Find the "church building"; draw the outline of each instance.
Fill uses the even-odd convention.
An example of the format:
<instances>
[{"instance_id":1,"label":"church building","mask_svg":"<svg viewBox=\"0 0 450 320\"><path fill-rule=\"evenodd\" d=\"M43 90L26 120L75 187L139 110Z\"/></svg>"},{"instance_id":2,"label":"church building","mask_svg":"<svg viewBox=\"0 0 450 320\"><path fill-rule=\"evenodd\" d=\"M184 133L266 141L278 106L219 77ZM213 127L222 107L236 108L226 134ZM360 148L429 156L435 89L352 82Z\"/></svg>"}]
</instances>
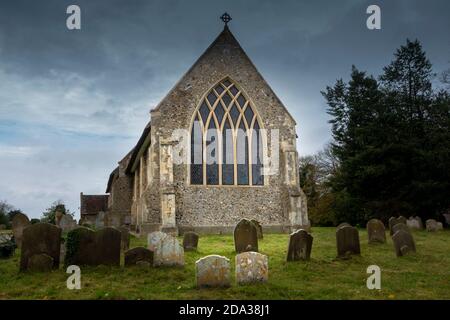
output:
<instances>
[{"instance_id":1,"label":"church building","mask_svg":"<svg viewBox=\"0 0 450 320\"><path fill-rule=\"evenodd\" d=\"M221 18L225 24L224 29L193 65L155 108L150 111L150 119L136 145L118 164L117 168L110 175L105 195L81 195L81 220L86 223L113 226L128 225L135 232L143 234L158 230L178 234L188 231L203 233L230 233L241 218L256 219L267 232L289 232L300 227L309 228L306 198L299 183L296 125L295 120L258 71L229 29L228 24L232 17L225 13Z\"/></svg>"}]
</instances>

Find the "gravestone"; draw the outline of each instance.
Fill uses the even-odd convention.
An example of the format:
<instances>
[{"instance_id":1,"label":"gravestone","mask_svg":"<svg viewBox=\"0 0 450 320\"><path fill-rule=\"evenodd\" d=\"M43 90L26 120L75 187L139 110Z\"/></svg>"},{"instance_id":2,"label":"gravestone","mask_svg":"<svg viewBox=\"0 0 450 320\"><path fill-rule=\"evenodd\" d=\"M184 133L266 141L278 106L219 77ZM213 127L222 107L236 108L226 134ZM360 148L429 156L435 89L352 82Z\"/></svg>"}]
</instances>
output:
<instances>
[{"instance_id":1,"label":"gravestone","mask_svg":"<svg viewBox=\"0 0 450 320\"><path fill-rule=\"evenodd\" d=\"M200 259L196 261L196 281L197 287L230 287L230 260L225 257L217 255L210 255Z\"/></svg>"},{"instance_id":2,"label":"gravestone","mask_svg":"<svg viewBox=\"0 0 450 320\"><path fill-rule=\"evenodd\" d=\"M239 254L235 258L236 268L235 272L236 282L239 284L244 284L258 282L268 282L268 257L264 255L257 252L244 252Z\"/></svg>"},{"instance_id":3,"label":"gravestone","mask_svg":"<svg viewBox=\"0 0 450 320\"><path fill-rule=\"evenodd\" d=\"M68 232L76 228L77 227L77 223L76 220L74 220L72 216L68 214L65 214L60 218L59 225L63 232Z\"/></svg>"},{"instance_id":4,"label":"gravestone","mask_svg":"<svg viewBox=\"0 0 450 320\"><path fill-rule=\"evenodd\" d=\"M410 233L410 230L407 225L402 223L397 223L399 224L395 224L392 228L392 232L394 235L397 231L402 230L406 232Z\"/></svg>"},{"instance_id":5,"label":"gravestone","mask_svg":"<svg viewBox=\"0 0 450 320\"><path fill-rule=\"evenodd\" d=\"M389 224L390 235L392 236L393 234L393 229L392 229L394 225L401 223L406 225L407 219L405 217L401 216L397 218L395 217L391 217L388 222Z\"/></svg>"},{"instance_id":6,"label":"gravestone","mask_svg":"<svg viewBox=\"0 0 450 320\"><path fill-rule=\"evenodd\" d=\"M411 230L413 229L417 230L421 230L423 229L423 225L422 221L420 217L416 216L417 217L409 217L406 223L406 224Z\"/></svg>"},{"instance_id":7,"label":"gravestone","mask_svg":"<svg viewBox=\"0 0 450 320\"><path fill-rule=\"evenodd\" d=\"M368 238L368 242L371 243L385 243L386 241L385 229L384 225L382 221L378 219L372 219L368 221L366 228L367 228Z\"/></svg>"},{"instance_id":8,"label":"gravestone","mask_svg":"<svg viewBox=\"0 0 450 320\"><path fill-rule=\"evenodd\" d=\"M446 226L449 227L450 225L450 213L445 213L447 214L443 214L443 215L445 222Z\"/></svg>"},{"instance_id":9,"label":"gravestone","mask_svg":"<svg viewBox=\"0 0 450 320\"><path fill-rule=\"evenodd\" d=\"M45 254L53 259L53 269L59 269L60 255L61 229L53 224L43 223L38 223L29 226L23 230L23 234L21 251L20 270L23 271L27 270L29 264L29 260L33 255Z\"/></svg>"},{"instance_id":10,"label":"gravestone","mask_svg":"<svg viewBox=\"0 0 450 320\"><path fill-rule=\"evenodd\" d=\"M153 251L147 249L143 247L136 247L126 251L124 255L125 257L125 266L131 266L143 261L149 263L149 265L153 265L153 255L154 255Z\"/></svg>"},{"instance_id":11,"label":"gravestone","mask_svg":"<svg viewBox=\"0 0 450 320\"><path fill-rule=\"evenodd\" d=\"M437 230L443 230L443 223L441 222L437 222Z\"/></svg>"},{"instance_id":12,"label":"gravestone","mask_svg":"<svg viewBox=\"0 0 450 320\"><path fill-rule=\"evenodd\" d=\"M184 266L184 250L182 246L181 246L176 238L170 235L167 235L157 243L154 253L154 257L153 264L155 266Z\"/></svg>"},{"instance_id":13,"label":"gravestone","mask_svg":"<svg viewBox=\"0 0 450 320\"><path fill-rule=\"evenodd\" d=\"M416 252L416 249L413 237L410 233L403 230L399 230L393 235L392 239L393 241L396 254L397 257L403 256L407 254L409 252Z\"/></svg>"},{"instance_id":14,"label":"gravestone","mask_svg":"<svg viewBox=\"0 0 450 320\"><path fill-rule=\"evenodd\" d=\"M106 227L96 231L83 227L78 227L68 233L66 245L66 251L65 264L68 265L74 264L75 265L120 265L121 231L111 227Z\"/></svg>"},{"instance_id":15,"label":"gravestone","mask_svg":"<svg viewBox=\"0 0 450 320\"><path fill-rule=\"evenodd\" d=\"M352 255L360 255L360 248L359 235L358 230L354 227L348 226L344 226L336 230L336 234L337 252L339 258L348 258Z\"/></svg>"},{"instance_id":16,"label":"gravestone","mask_svg":"<svg viewBox=\"0 0 450 320\"><path fill-rule=\"evenodd\" d=\"M259 223L260 222L254 219L251 220L251 221L255 226L257 230L257 238L259 239L263 239L263 232L262 225Z\"/></svg>"},{"instance_id":17,"label":"gravestone","mask_svg":"<svg viewBox=\"0 0 450 320\"><path fill-rule=\"evenodd\" d=\"M438 224L436 220L432 219L428 219L427 221L426 219L426 230L429 232L433 232L438 231Z\"/></svg>"},{"instance_id":18,"label":"gravestone","mask_svg":"<svg viewBox=\"0 0 450 320\"><path fill-rule=\"evenodd\" d=\"M14 254L16 246L13 240L11 235L5 234L0 234L0 259L3 259L11 257Z\"/></svg>"},{"instance_id":19,"label":"gravestone","mask_svg":"<svg viewBox=\"0 0 450 320\"><path fill-rule=\"evenodd\" d=\"M97 214L95 222L95 227L98 229L105 227L105 219L106 217L105 212L101 211Z\"/></svg>"},{"instance_id":20,"label":"gravestone","mask_svg":"<svg viewBox=\"0 0 450 320\"><path fill-rule=\"evenodd\" d=\"M59 227L60 227L60 223L62 216L63 218L64 213L59 209L58 208L55 212L55 225Z\"/></svg>"},{"instance_id":21,"label":"gravestone","mask_svg":"<svg viewBox=\"0 0 450 320\"><path fill-rule=\"evenodd\" d=\"M148 249L152 251L155 251L158 243L162 240L167 236L169 236L165 233L160 231L156 231L148 234L147 241L148 245Z\"/></svg>"},{"instance_id":22,"label":"gravestone","mask_svg":"<svg viewBox=\"0 0 450 320\"><path fill-rule=\"evenodd\" d=\"M341 228L345 226L347 226L351 227L351 225L349 223L345 222L341 223L335 228L337 229Z\"/></svg>"},{"instance_id":23,"label":"gravestone","mask_svg":"<svg viewBox=\"0 0 450 320\"><path fill-rule=\"evenodd\" d=\"M128 227L122 226L117 229L121 232L121 249L122 251L126 251L129 249L130 241L130 233Z\"/></svg>"},{"instance_id":24,"label":"gravestone","mask_svg":"<svg viewBox=\"0 0 450 320\"><path fill-rule=\"evenodd\" d=\"M15 242L18 248L21 248L22 238L24 229L30 225L30 221L26 215L21 213L16 213L18 214L15 214L12 220L12 228Z\"/></svg>"},{"instance_id":25,"label":"gravestone","mask_svg":"<svg viewBox=\"0 0 450 320\"><path fill-rule=\"evenodd\" d=\"M247 251L251 251L258 252L258 246L257 229L255 225L251 221L247 219L242 219L236 226L234 230L234 235L235 249L237 253L245 252Z\"/></svg>"},{"instance_id":26,"label":"gravestone","mask_svg":"<svg viewBox=\"0 0 450 320\"><path fill-rule=\"evenodd\" d=\"M43 254L35 254L31 256L28 260L27 267L27 271L36 272L49 272L53 269L54 260L53 258L46 254L42 253Z\"/></svg>"},{"instance_id":27,"label":"gravestone","mask_svg":"<svg viewBox=\"0 0 450 320\"><path fill-rule=\"evenodd\" d=\"M185 251L188 251L197 250L199 236L197 233L193 232L185 232L183 238L183 247Z\"/></svg>"},{"instance_id":28,"label":"gravestone","mask_svg":"<svg viewBox=\"0 0 450 320\"><path fill-rule=\"evenodd\" d=\"M287 261L309 260L310 258L312 246L313 238L306 230L300 229L291 234L289 240L288 250L287 257Z\"/></svg>"}]
</instances>

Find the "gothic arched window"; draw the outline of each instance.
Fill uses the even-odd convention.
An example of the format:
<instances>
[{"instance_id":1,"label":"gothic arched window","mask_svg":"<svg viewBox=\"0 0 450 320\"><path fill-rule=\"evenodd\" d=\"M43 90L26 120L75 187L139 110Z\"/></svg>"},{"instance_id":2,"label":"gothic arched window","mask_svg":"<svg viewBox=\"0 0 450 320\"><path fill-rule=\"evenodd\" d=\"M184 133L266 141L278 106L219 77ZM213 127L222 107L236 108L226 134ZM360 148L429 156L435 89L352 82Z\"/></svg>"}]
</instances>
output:
<instances>
[{"instance_id":1,"label":"gothic arched window","mask_svg":"<svg viewBox=\"0 0 450 320\"><path fill-rule=\"evenodd\" d=\"M211 89L195 111L191 128L191 150L190 181L191 185L264 185L264 178L262 172L263 146L261 128L256 111L244 94L230 79L225 79Z\"/></svg>"}]
</instances>

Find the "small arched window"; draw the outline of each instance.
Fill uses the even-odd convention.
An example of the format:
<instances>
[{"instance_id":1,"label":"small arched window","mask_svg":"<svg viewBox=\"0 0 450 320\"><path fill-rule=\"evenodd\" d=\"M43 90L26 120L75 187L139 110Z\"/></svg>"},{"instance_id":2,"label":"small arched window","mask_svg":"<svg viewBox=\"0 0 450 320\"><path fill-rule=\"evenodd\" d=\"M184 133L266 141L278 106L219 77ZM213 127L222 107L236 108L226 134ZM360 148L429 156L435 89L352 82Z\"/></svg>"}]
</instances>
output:
<instances>
[{"instance_id":1,"label":"small arched window","mask_svg":"<svg viewBox=\"0 0 450 320\"><path fill-rule=\"evenodd\" d=\"M194 113L191 129L191 150L190 181L191 185L264 185L264 180L262 166L263 148L261 128L256 111L244 94L230 79L225 79L210 90Z\"/></svg>"}]
</instances>

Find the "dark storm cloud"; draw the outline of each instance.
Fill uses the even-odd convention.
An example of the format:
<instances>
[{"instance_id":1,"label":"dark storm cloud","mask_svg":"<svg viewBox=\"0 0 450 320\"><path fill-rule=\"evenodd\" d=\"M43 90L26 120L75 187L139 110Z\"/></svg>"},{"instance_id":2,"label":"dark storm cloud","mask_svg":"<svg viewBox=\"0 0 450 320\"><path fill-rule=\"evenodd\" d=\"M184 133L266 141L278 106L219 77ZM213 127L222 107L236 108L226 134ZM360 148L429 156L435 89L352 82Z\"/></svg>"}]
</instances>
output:
<instances>
[{"instance_id":1,"label":"dark storm cloud","mask_svg":"<svg viewBox=\"0 0 450 320\"><path fill-rule=\"evenodd\" d=\"M79 192L102 193L109 173L120 159L132 147L149 118L148 110L156 105L213 40L222 29L222 22L217 18L226 10L233 16L230 28L255 64L298 122L299 148L301 155L318 151L331 138L325 104L320 91L340 77L348 77L352 64L375 75L392 59L393 53L407 38L420 39L437 73L449 67L450 53L449 21L450 1L398 1L281 1L241 0L237 1L113 0L49 0L33 1L0 1L0 167L6 168L0 181L0 199L6 199L36 217L51 202L60 198L66 201L73 210L77 209ZM66 27L66 7L72 4L80 5L82 12L82 30L69 32ZM366 28L366 7L376 3L382 8L382 30L370 31Z\"/></svg>"}]
</instances>

